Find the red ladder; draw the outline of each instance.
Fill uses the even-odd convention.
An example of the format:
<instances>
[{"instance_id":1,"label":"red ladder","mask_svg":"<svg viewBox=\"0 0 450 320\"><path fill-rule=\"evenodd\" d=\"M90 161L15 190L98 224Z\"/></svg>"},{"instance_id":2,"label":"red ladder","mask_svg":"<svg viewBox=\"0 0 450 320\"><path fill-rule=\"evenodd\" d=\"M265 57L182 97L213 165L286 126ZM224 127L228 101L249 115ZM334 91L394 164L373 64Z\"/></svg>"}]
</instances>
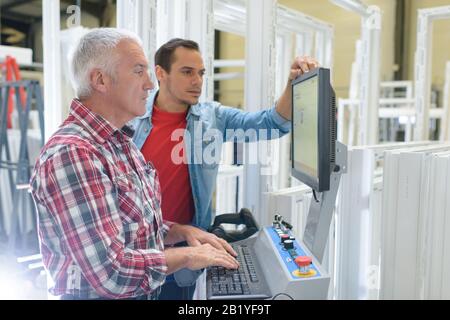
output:
<instances>
[{"instance_id":1,"label":"red ladder","mask_svg":"<svg viewBox=\"0 0 450 320\"><path fill-rule=\"evenodd\" d=\"M15 58L11 56L7 55L5 61L0 64L1 71L6 74L6 81L10 82L19 81L21 80L21 77L19 68ZM14 89L10 87L9 94L8 105L7 128L12 128L11 116L14 109ZM23 109L25 108L26 98L26 93L24 87L19 87L19 93Z\"/></svg>"}]
</instances>

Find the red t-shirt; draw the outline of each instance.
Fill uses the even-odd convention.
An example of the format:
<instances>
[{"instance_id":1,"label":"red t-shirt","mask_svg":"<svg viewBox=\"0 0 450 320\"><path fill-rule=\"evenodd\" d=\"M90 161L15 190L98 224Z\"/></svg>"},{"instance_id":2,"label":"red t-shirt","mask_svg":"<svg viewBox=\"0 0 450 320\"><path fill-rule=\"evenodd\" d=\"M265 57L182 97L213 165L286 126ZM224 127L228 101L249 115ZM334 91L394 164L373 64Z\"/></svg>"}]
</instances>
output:
<instances>
[{"instance_id":1,"label":"red t-shirt","mask_svg":"<svg viewBox=\"0 0 450 320\"><path fill-rule=\"evenodd\" d=\"M188 168L186 161L172 160L172 151L176 147L175 152L176 156L185 159L186 156L184 148L183 135L177 135L178 140L172 141L171 137L174 130L179 129L185 129L187 124L186 118L187 112L182 112L172 113L160 110L155 104L153 109L152 118L153 127L141 150L146 161L151 161L157 170L159 177L161 187L162 201L161 206L163 219L183 224L191 224L195 210L192 193ZM182 142L182 148L179 147Z\"/></svg>"}]
</instances>

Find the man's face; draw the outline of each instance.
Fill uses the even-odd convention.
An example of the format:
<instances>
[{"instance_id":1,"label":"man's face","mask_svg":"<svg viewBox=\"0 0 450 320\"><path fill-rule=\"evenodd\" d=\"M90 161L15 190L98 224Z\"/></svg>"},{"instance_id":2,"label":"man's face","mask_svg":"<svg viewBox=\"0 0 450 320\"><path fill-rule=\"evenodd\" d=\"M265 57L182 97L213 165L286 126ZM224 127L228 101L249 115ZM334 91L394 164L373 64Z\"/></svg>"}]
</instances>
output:
<instances>
[{"instance_id":1,"label":"man's face","mask_svg":"<svg viewBox=\"0 0 450 320\"><path fill-rule=\"evenodd\" d=\"M201 55L198 51L182 47L178 47L174 52L174 62L173 62L169 73L159 67L160 72L157 72L160 83L161 90L166 90L174 101L176 103L188 105L193 105L197 104L202 91L203 79L205 69Z\"/></svg>"},{"instance_id":2,"label":"man's face","mask_svg":"<svg viewBox=\"0 0 450 320\"><path fill-rule=\"evenodd\" d=\"M154 86L150 78L148 71L148 63L142 48L136 42L129 40L121 40L116 48L116 52L118 60L114 77L109 91L110 99L119 112L123 113L124 117L131 119L144 114L146 110L145 106L148 93Z\"/></svg>"}]
</instances>

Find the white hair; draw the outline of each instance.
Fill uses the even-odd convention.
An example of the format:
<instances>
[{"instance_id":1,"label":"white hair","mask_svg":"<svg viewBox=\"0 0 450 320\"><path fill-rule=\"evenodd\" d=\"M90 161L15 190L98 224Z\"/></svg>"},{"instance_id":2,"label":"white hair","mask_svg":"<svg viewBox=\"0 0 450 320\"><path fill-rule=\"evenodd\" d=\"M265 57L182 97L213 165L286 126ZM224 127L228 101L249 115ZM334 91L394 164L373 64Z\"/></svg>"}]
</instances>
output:
<instances>
[{"instance_id":1,"label":"white hair","mask_svg":"<svg viewBox=\"0 0 450 320\"><path fill-rule=\"evenodd\" d=\"M80 40L73 53L73 58L71 66L72 77L77 97L88 97L92 92L92 88L90 82L90 74L93 69L98 68L102 70L114 79L117 62L117 57L113 50L121 40L131 40L142 46L142 42L136 34L130 31L124 29L110 28L96 28L84 35Z\"/></svg>"}]
</instances>

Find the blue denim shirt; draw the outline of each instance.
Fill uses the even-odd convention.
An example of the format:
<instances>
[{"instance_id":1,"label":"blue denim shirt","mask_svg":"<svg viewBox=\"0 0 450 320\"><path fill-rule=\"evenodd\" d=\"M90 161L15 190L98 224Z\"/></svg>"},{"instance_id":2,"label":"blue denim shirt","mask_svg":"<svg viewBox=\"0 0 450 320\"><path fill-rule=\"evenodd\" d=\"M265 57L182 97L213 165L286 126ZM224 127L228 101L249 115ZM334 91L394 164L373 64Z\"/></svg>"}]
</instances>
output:
<instances>
[{"instance_id":1,"label":"blue denim shirt","mask_svg":"<svg viewBox=\"0 0 450 320\"><path fill-rule=\"evenodd\" d=\"M292 123L286 120L275 110L275 106L268 109L256 112L244 112L238 109L224 106L217 102L207 102L190 106L187 116L187 126L184 132L184 140L189 173L195 209L195 213L192 224L206 230L212 224L212 197L216 182L221 152L221 142L233 140L233 129L254 129L254 134L243 137L247 142L256 139L271 139L280 137L289 132ZM152 129L152 123L151 119L154 102L158 91L154 90L149 96L146 106L147 110L144 115L135 119L132 125L135 130L133 140L139 149L141 149ZM271 131L278 129L278 135ZM211 162L211 156L217 160Z\"/></svg>"}]
</instances>

